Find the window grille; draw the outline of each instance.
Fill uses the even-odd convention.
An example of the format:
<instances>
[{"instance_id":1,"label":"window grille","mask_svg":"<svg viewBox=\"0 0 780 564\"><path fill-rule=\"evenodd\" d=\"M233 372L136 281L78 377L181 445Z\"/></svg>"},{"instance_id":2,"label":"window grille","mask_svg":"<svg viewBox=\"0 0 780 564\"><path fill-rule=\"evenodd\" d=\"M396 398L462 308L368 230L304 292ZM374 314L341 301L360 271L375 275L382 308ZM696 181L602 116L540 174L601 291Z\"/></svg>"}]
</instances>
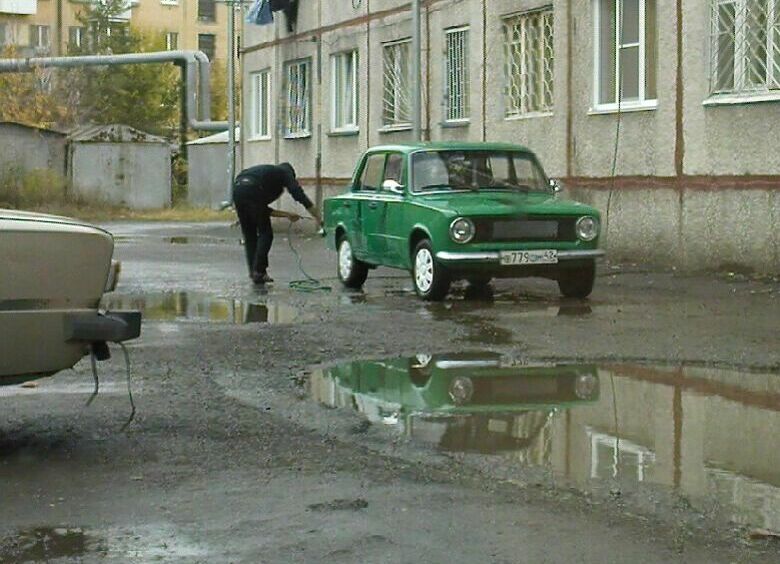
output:
<instances>
[{"instance_id":1,"label":"window grille","mask_svg":"<svg viewBox=\"0 0 780 564\"><path fill-rule=\"evenodd\" d=\"M549 7L541 10L516 15L504 20L505 45L506 50L507 106L507 116L517 116L534 112L544 112L551 111L553 106L553 72L554 60L553 37L553 9Z\"/></svg>"},{"instance_id":2,"label":"window grille","mask_svg":"<svg viewBox=\"0 0 780 564\"><path fill-rule=\"evenodd\" d=\"M410 67L410 41L408 39L383 45L383 84L383 125L388 127L409 125L411 120L411 109L410 88L411 84Z\"/></svg>"},{"instance_id":3,"label":"window grille","mask_svg":"<svg viewBox=\"0 0 780 564\"><path fill-rule=\"evenodd\" d=\"M468 28L459 28L446 31L446 81L445 104L446 120L450 121L465 120L469 118L469 84L468 61Z\"/></svg>"},{"instance_id":4,"label":"window grille","mask_svg":"<svg viewBox=\"0 0 780 564\"><path fill-rule=\"evenodd\" d=\"M655 0L598 0L595 5L595 41L597 52L594 81L596 106L617 106L618 102L623 106L641 106L648 102L653 105L656 98L656 43L655 39L656 19Z\"/></svg>"},{"instance_id":5,"label":"window grille","mask_svg":"<svg viewBox=\"0 0 780 564\"><path fill-rule=\"evenodd\" d=\"M357 129L358 125L358 86L357 79L358 57L357 50L334 55L332 61L333 74L332 105L332 126L334 130Z\"/></svg>"},{"instance_id":6,"label":"window grille","mask_svg":"<svg viewBox=\"0 0 780 564\"><path fill-rule=\"evenodd\" d=\"M754 93L780 89L780 0L712 0L711 19L711 93Z\"/></svg>"},{"instance_id":7,"label":"window grille","mask_svg":"<svg viewBox=\"0 0 780 564\"><path fill-rule=\"evenodd\" d=\"M287 136L306 136L310 134L310 98L309 94L310 80L310 61L297 61L285 64L285 89L286 95L285 118L285 132Z\"/></svg>"},{"instance_id":8,"label":"window grille","mask_svg":"<svg viewBox=\"0 0 780 564\"><path fill-rule=\"evenodd\" d=\"M270 115L271 99L270 76L270 70L264 70L251 75L252 94L251 103L251 136L257 138L269 138L271 134L270 129Z\"/></svg>"}]
</instances>

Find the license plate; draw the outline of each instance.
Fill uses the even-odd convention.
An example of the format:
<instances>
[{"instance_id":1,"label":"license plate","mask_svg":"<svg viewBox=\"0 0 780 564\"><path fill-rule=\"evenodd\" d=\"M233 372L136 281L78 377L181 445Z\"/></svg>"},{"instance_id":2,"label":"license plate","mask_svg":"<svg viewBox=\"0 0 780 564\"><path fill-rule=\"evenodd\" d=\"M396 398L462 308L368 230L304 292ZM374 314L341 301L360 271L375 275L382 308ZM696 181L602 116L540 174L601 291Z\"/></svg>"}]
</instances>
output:
<instances>
[{"instance_id":1,"label":"license plate","mask_svg":"<svg viewBox=\"0 0 780 564\"><path fill-rule=\"evenodd\" d=\"M510 265L557 264L558 260L557 250L551 250L510 251L500 251L500 259L501 265L509 266Z\"/></svg>"}]
</instances>

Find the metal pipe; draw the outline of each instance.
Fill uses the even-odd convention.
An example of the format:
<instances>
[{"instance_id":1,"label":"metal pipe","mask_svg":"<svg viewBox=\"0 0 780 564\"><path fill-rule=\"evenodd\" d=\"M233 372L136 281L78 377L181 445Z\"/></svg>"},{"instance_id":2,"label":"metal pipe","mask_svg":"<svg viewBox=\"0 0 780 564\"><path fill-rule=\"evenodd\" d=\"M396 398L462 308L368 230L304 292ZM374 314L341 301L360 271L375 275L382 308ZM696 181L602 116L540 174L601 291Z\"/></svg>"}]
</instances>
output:
<instances>
[{"instance_id":1,"label":"metal pipe","mask_svg":"<svg viewBox=\"0 0 780 564\"><path fill-rule=\"evenodd\" d=\"M173 63L181 67L185 75L182 86L185 92L189 127L195 130L208 131L223 131L229 128L226 121L210 121L209 96L208 92L209 84L208 59L203 53L196 51L163 51L165 52L136 53L113 55L96 55L65 57L42 57L7 59L0 59L0 73L30 72L36 69L53 68L66 68L86 66L111 66L131 64L150 64ZM198 110L198 101L197 90L199 74L201 83L200 114ZM196 119L199 114L202 120Z\"/></svg>"},{"instance_id":2,"label":"metal pipe","mask_svg":"<svg viewBox=\"0 0 780 564\"><path fill-rule=\"evenodd\" d=\"M232 197L232 191L233 181L235 177L235 99L234 95L235 87L235 71L234 67L235 45L235 5L230 1L226 6L228 10L228 20L227 41L228 45L227 62L227 75L228 129L228 152L227 156L228 166L227 170L228 174L227 192L228 202Z\"/></svg>"},{"instance_id":3,"label":"metal pipe","mask_svg":"<svg viewBox=\"0 0 780 564\"><path fill-rule=\"evenodd\" d=\"M422 141L421 115L422 111L421 74L421 0L412 0L412 64L411 68L412 78L412 127L413 137L415 141Z\"/></svg>"}]
</instances>

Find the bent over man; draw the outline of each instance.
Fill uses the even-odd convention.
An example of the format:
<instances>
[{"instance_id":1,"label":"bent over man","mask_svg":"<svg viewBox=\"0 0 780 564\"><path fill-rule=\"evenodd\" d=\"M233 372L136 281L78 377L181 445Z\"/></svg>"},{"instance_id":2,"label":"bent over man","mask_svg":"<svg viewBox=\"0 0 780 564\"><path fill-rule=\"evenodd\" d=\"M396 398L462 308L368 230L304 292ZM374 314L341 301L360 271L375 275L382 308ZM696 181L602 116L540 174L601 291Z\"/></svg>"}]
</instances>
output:
<instances>
[{"instance_id":1,"label":"bent over man","mask_svg":"<svg viewBox=\"0 0 780 564\"><path fill-rule=\"evenodd\" d=\"M321 218L317 209L304 192L297 180L294 169L288 162L277 165L258 165L241 171L234 182L233 191L233 200L245 242L245 248L250 276L257 285L273 281L267 274L268 256L273 240L271 217L285 217L294 222L301 218L298 214L270 209L270 204L279 198L285 187L295 201L302 205L320 225Z\"/></svg>"}]
</instances>

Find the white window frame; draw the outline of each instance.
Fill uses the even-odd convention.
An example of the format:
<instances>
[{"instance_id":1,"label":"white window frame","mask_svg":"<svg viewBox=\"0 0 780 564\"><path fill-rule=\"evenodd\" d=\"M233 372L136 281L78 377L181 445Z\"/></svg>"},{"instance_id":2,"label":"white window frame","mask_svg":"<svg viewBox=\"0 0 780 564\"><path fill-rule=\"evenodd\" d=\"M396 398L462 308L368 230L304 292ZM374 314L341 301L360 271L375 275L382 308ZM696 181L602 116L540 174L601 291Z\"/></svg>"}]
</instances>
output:
<instances>
[{"instance_id":1,"label":"white window frame","mask_svg":"<svg viewBox=\"0 0 780 564\"><path fill-rule=\"evenodd\" d=\"M37 50L47 50L51 48L51 31L50 26L46 25L34 24L30 28L35 30L35 37L30 39L31 47ZM42 40L45 35L46 44L42 44Z\"/></svg>"},{"instance_id":2,"label":"white window frame","mask_svg":"<svg viewBox=\"0 0 780 564\"><path fill-rule=\"evenodd\" d=\"M401 45L407 44L407 54L410 59L406 61L407 71L407 88L411 88L411 38L406 38L388 42L382 44L382 56L383 54L382 70L383 74L382 81L383 94L382 99L382 126L379 131L391 131L408 130L412 128L411 117L412 110L411 103L411 90L407 91L408 116L408 120L401 120L400 104L395 103L393 109L394 118L392 122L385 122L385 94L388 69L386 68L387 60L386 54L388 49L400 48ZM399 76L402 69L397 68L394 73ZM396 64L400 60L397 56L394 60ZM400 96L397 96L393 102L397 102Z\"/></svg>"},{"instance_id":3,"label":"white window frame","mask_svg":"<svg viewBox=\"0 0 780 564\"><path fill-rule=\"evenodd\" d=\"M605 0L592 0L592 11L594 20L593 51L593 99L590 114L634 111L641 110L652 110L658 107L657 93L655 98L646 98L646 62L646 0L639 0L639 27L638 42L622 44L621 40L622 10L623 0L616 0L615 19L615 59L614 63L615 77L615 102L601 103L600 98L601 72L601 55L600 51L601 39L601 3ZM638 86L638 100L621 100L620 50L637 46L639 50Z\"/></svg>"},{"instance_id":4,"label":"white window frame","mask_svg":"<svg viewBox=\"0 0 780 564\"><path fill-rule=\"evenodd\" d=\"M272 80L270 67L250 74L251 96L250 101L251 105L250 110L250 136L249 140L269 140L272 138L271 123L271 90Z\"/></svg>"},{"instance_id":5,"label":"white window frame","mask_svg":"<svg viewBox=\"0 0 780 564\"><path fill-rule=\"evenodd\" d=\"M331 60L332 83L331 96L331 128L333 132L355 133L359 131L359 94L358 73L359 57L357 49L333 54ZM351 109L353 118L350 122L345 119L339 120L339 115L343 116L343 112L347 107ZM340 95L347 90L347 85L351 85L351 99L342 99ZM351 76L347 76L347 64L351 60Z\"/></svg>"},{"instance_id":6,"label":"white window frame","mask_svg":"<svg viewBox=\"0 0 780 564\"><path fill-rule=\"evenodd\" d=\"M753 86L746 84L745 68L746 22L748 11L748 0L711 0L710 5L711 22L710 37L711 52L709 74L709 89L710 97L704 101L704 105L734 104L747 102L780 100L780 69L775 68L773 58L776 50L780 50L780 29L774 29L772 23L780 17L776 12L780 5L772 0L767 0L767 16L766 75L764 84ZM719 67L718 38L719 7L725 4L735 4L735 19L734 54L733 69L734 83L732 90L717 90L717 75Z\"/></svg>"},{"instance_id":7,"label":"white window frame","mask_svg":"<svg viewBox=\"0 0 780 564\"><path fill-rule=\"evenodd\" d=\"M166 50L170 51L178 49L178 44L179 32L174 32L169 31L165 32L165 36ZM174 36L176 37L176 45L175 48L172 44L173 42L171 41Z\"/></svg>"},{"instance_id":8,"label":"white window frame","mask_svg":"<svg viewBox=\"0 0 780 564\"><path fill-rule=\"evenodd\" d=\"M311 82L312 66L310 58L287 61L284 65L284 137L288 139L302 138L311 137L311 108L312 104L311 99L312 86ZM302 103L303 116L300 124L293 123L290 104L292 96L291 87L291 71L297 67L299 74L302 68L304 70L306 79L303 92L296 93L294 97L297 101L299 105Z\"/></svg>"},{"instance_id":9,"label":"white window frame","mask_svg":"<svg viewBox=\"0 0 780 564\"><path fill-rule=\"evenodd\" d=\"M445 30L445 38L444 93L444 122L450 124L461 124L470 122L470 89L469 56L469 46L470 26L461 26ZM460 67L454 66L453 47L451 39L458 36L462 42L460 49ZM451 88L456 82L460 83L456 89ZM453 105L454 101L458 106Z\"/></svg>"}]
</instances>

